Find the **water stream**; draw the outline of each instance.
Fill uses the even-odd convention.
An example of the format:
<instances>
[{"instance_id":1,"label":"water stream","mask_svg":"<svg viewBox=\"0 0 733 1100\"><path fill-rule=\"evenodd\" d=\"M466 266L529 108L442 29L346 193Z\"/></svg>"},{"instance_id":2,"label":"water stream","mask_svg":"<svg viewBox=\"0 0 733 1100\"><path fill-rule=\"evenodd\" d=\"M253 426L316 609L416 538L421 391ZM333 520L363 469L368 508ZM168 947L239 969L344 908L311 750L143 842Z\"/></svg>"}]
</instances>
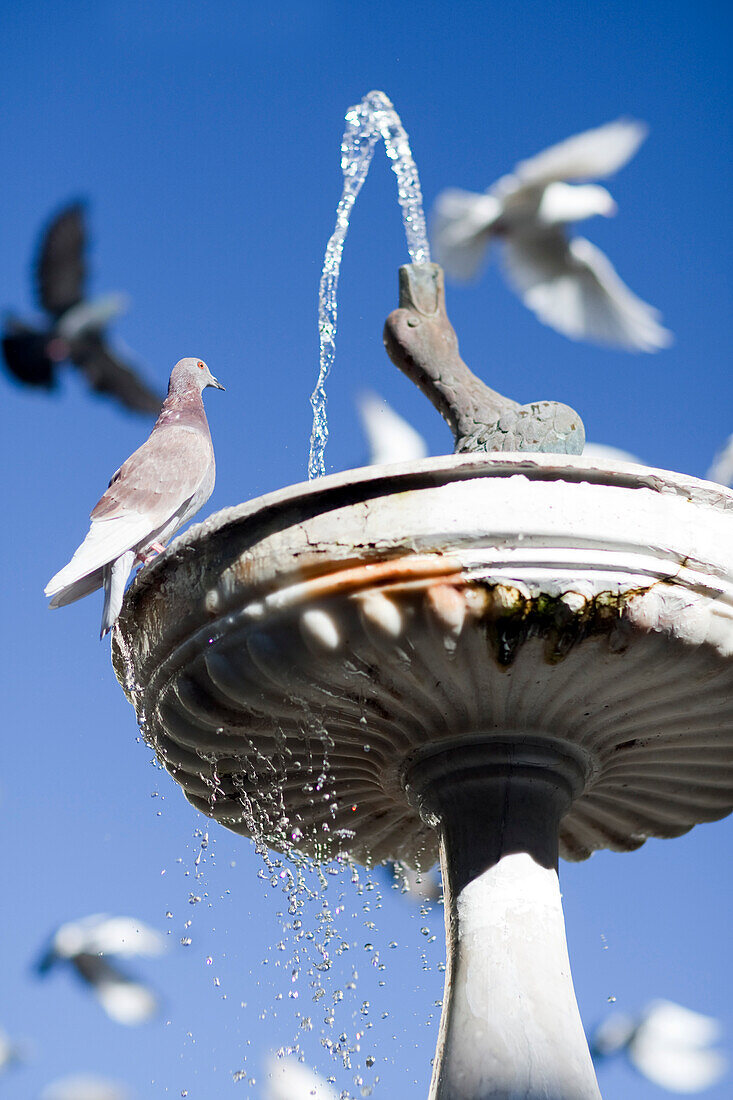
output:
<instances>
[{"instance_id":1,"label":"water stream","mask_svg":"<svg viewBox=\"0 0 733 1100\"><path fill-rule=\"evenodd\" d=\"M341 166L344 179L343 192L337 208L335 229L327 244L319 289L319 307L318 314L320 349L318 381L310 399L313 409L313 420L308 467L308 479L325 476L324 452L328 436L325 384L335 357L335 340L337 328L337 290L342 252L353 206L366 177L377 141L381 138L398 181L398 199L402 209L410 262L427 263L430 259L418 172L410 149L408 136L391 102L383 92L373 91L345 113L346 126L341 145Z\"/></svg>"}]
</instances>

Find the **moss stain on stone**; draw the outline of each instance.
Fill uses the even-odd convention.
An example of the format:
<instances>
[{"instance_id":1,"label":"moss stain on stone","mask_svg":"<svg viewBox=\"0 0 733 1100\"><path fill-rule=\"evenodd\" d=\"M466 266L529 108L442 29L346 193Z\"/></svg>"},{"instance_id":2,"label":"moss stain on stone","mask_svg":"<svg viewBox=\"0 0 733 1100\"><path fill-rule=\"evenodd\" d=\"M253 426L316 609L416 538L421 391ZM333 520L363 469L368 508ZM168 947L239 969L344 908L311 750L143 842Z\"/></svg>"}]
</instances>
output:
<instances>
[{"instance_id":1,"label":"moss stain on stone","mask_svg":"<svg viewBox=\"0 0 733 1100\"><path fill-rule=\"evenodd\" d=\"M577 643L588 637L606 635L612 652L622 653L627 645L627 636L625 612L630 600L644 594L649 588L636 588L617 593L605 591L588 598L571 589L559 596L551 596L545 593L532 597L512 585L477 583L471 586L485 593L483 623L489 648L499 666L508 669L513 663L522 645L531 638L540 638L545 640L544 655L546 663L555 664L563 660Z\"/></svg>"}]
</instances>

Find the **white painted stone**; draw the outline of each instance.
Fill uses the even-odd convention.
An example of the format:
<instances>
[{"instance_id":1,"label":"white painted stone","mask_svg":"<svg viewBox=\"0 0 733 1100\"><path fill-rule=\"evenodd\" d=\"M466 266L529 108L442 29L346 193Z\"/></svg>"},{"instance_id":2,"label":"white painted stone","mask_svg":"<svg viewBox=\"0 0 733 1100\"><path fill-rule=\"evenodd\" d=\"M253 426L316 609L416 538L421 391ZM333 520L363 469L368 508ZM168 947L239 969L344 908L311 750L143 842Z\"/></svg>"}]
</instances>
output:
<instances>
[{"instance_id":1,"label":"white painted stone","mask_svg":"<svg viewBox=\"0 0 733 1100\"><path fill-rule=\"evenodd\" d=\"M557 871L539 866L526 852L507 855L464 888L456 902L458 933L449 982L450 1011L430 1100L601 1100L576 1003L565 938Z\"/></svg>"}]
</instances>

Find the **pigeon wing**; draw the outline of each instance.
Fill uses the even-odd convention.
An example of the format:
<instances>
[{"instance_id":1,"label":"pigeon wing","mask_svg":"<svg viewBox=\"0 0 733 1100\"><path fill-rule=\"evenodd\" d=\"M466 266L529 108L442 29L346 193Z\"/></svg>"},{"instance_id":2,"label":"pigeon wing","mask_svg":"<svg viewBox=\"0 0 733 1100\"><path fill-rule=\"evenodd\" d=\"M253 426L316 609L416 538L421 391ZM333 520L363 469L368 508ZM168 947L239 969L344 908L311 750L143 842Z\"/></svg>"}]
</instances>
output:
<instances>
[{"instance_id":1,"label":"pigeon wing","mask_svg":"<svg viewBox=\"0 0 733 1100\"><path fill-rule=\"evenodd\" d=\"M546 324L571 338L593 340L635 351L655 351L670 344L672 336L659 322L659 312L635 295L622 281L605 255L588 241L580 237L569 240L560 229L516 235L507 240L505 248L505 264L508 278L527 306Z\"/></svg>"},{"instance_id":2,"label":"pigeon wing","mask_svg":"<svg viewBox=\"0 0 733 1100\"><path fill-rule=\"evenodd\" d=\"M502 205L499 199L492 194L482 194L449 188L438 195L432 213L431 223L433 248L437 262L441 264L449 276L457 279L468 280L476 275L486 252L490 239L492 226L501 213Z\"/></svg>"},{"instance_id":3,"label":"pigeon wing","mask_svg":"<svg viewBox=\"0 0 733 1100\"><path fill-rule=\"evenodd\" d=\"M728 438L726 443L715 456L713 463L705 476L708 480L720 483L724 485L733 487L733 435Z\"/></svg>"},{"instance_id":4,"label":"pigeon wing","mask_svg":"<svg viewBox=\"0 0 733 1100\"><path fill-rule=\"evenodd\" d=\"M103 567L129 550L144 546L166 530L168 538L185 516L188 505L208 473L212 462L211 442L207 433L173 425L154 430L150 437L123 465L114 476L109 487L91 513L92 524L86 538L67 565L51 579L44 592L52 597L50 607L55 608L82 597L101 585Z\"/></svg>"},{"instance_id":5,"label":"pigeon wing","mask_svg":"<svg viewBox=\"0 0 733 1100\"><path fill-rule=\"evenodd\" d=\"M124 406L133 411L155 415L159 413L164 397L148 386L137 373L108 348L101 334L91 331L72 344L71 360L84 374L91 388L96 392L116 397Z\"/></svg>"},{"instance_id":6,"label":"pigeon wing","mask_svg":"<svg viewBox=\"0 0 733 1100\"><path fill-rule=\"evenodd\" d=\"M369 464L377 465L418 460L427 456L427 446L425 441L416 430L383 400L374 394L366 392L358 397L358 409L364 432L367 437L370 452Z\"/></svg>"},{"instance_id":7,"label":"pigeon wing","mask_svg":"<svg viewBox=\"0 0 733 1100\"><path fill-rule=\"evenodd\" d=\"M70 961L79 975L90 986L105 1012L116 1022L130 1026L144 1023L156 1013L158 1006L158 1000L149 988L129 977L119 968L100 956L89 953L80 953Z\"/></svg>"},{"instance_id":8,"label":"pigeon wing","mask_svg":"<svg viewBox=\"0 0 733 1100\"><path fill-rule=\"evenodd\" d=\"M113 916L99 915L93 924L89 925L85 949L89 954L113 954L121 957L156 956L164 953L167 948L167 941L159 931L134 918L123 916Z\"/></svg>"},{"instance_id":9,"label":"pigeon wing","mask_svg":"<svg viewBox=\"0 0 733 1100\"><path fill-rule=\"evenodd\" d=\"M80 203L75 203L63 209L52 221L46 230L42 239L36 266L36 282L39 301L44 310L56 317L60 316L83 299L86 274L85 254L86 236L84 218L84 206Z\"/></svg>"},{"instance_id":10,"label":"pigeon wing","mask_svg":"<svg viewBox=\"0 0 733 1100\"><path fill-rule=\"evenodd\" d=\"M558 180L575 180L604 178L613 174L631 159L647 136L648 128L643 122L623 118L573 136L547 149L533 157L518 163L514 171L515 177L524 185L539 185Z\"/></svg>"},{"instance_id":11,"label":"pigeon wing","mask_svg":"<svg viewBox=\"0 0 733 1100\"><path fill-rule=\"evenodd\" d=\"M26 385L52 389L56 386L55 364L45 352L49 337L17 322L7 327L2 336L2 350L8 370L17 380Z\"/></svg>"}]
</instances>

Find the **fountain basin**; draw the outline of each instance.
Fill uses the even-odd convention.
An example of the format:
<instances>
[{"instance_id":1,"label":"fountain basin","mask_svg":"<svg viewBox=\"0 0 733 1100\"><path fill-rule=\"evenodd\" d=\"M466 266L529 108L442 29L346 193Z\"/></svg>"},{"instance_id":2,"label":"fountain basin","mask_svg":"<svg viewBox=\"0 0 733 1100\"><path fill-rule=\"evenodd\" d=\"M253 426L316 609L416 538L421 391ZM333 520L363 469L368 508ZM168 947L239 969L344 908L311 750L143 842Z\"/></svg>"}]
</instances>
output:
<instances>
[{"instance_id":1,"label":"fountain basin","mask_svg":"<svg viewBox=\"0 0 733 1100\"><path fill-rule=\"evenodd\" d=\"M181 537L134 581L113 639L113 663L149 742L194 806L238 832L258 832L275 848L298 847L323 858L342 848L364 862L398 858L425 867L437 858L437 837L406 792L411 764L428 746L515 731L569 744L583 764L583 781L560 825L560 855L581 860L597 848L634 849L649 836L677 837L696 823L721 818L733 809L733 492L696 479L628 464L544 455L473 455L341 473L220 512Z\"/></svg>"},{"instance_id":2,"label":"fountain basin","mask_svg":"<svg viewBox=\"0 0 733 1100\"><path fill-rule=\"evenodd\" d=\"M446 988L430 1100L601 1100L571 980L557 873L558 855L581 860L599 848L633 850L651 836L673 837L733 809L733 492L694 479L630 464L553 455L473 454L347 472L294 487L219 513L177 540L132 585L113 636L113 662L146 738L194 806L231 829L322 860L344 853L365 863L397 858L424 869L441 855L447 942Z\"/></svg>"}]
</instances>

